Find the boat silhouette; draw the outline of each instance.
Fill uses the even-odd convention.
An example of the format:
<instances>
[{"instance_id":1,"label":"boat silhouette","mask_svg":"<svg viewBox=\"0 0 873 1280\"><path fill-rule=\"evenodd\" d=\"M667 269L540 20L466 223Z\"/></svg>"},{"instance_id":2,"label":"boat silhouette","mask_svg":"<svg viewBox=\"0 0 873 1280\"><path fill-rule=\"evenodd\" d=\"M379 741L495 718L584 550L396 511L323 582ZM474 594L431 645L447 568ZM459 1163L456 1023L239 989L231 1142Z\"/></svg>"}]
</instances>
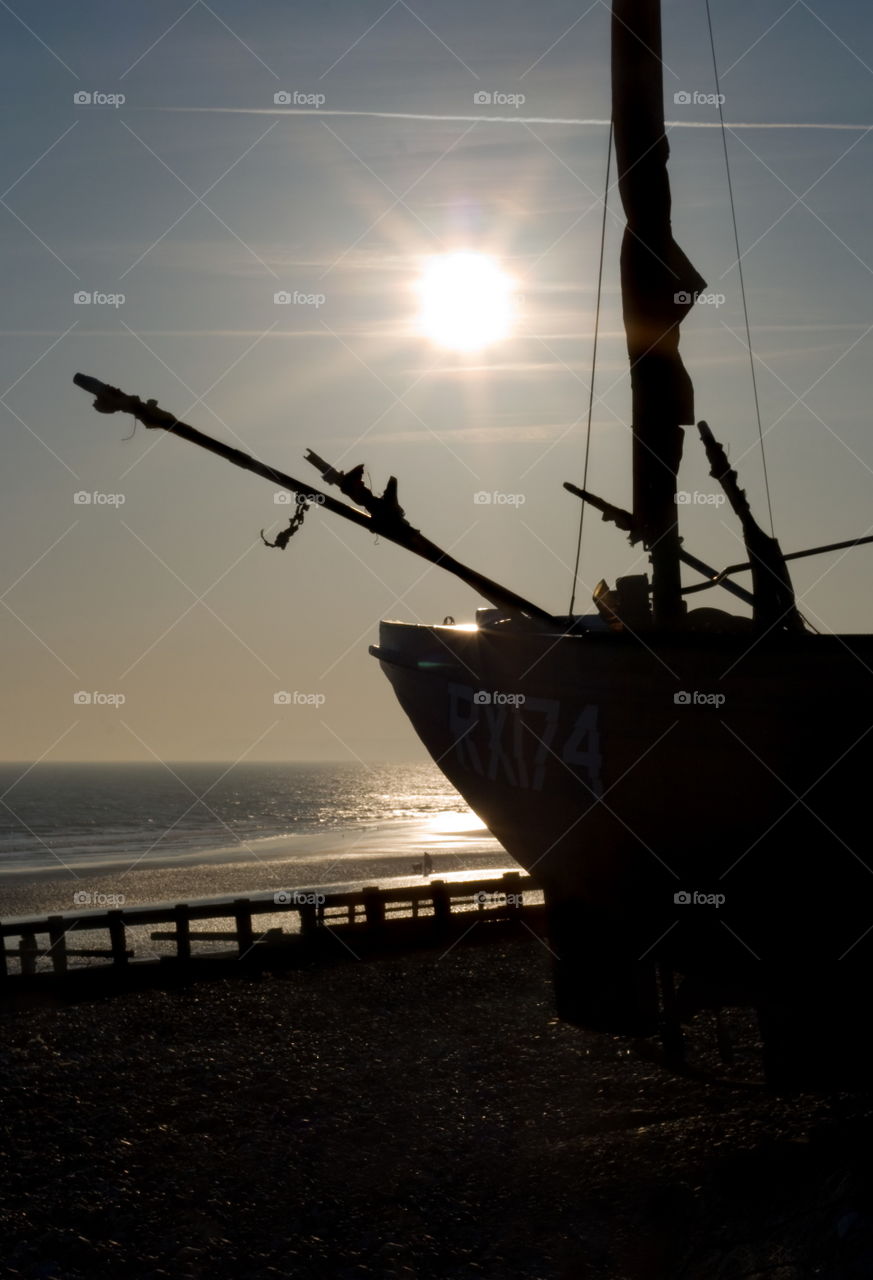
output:
<instances>
[{"instance_id":1,"label":"boat silhouette","mask_svg":"<svg viewBox=\"0 0 873 1280\"><path fill-rule=\"evenodd\" d=\"M429 755L504 847L545 888L559 1012L573 1022L617 1033L650 1035L665 1023L666 974L684 974L701 1002L751 1003L760 1011L772 1080L817 1079L860 1059L857 1026L873 967L873 872L867 788L873 775L873 635L817 634L797 608L788 565L791 560L872 541L867 537L786 554L759 524L713 429L696 420L692 382L679 354L680 326L706 284L672 237L659 0L614 0L612 7L613 141L626 227L619 264L632 393L633 509L627 512L575 483L564 487L621 529L649 555L650 571L598 585L592 614L557 615L457 561L413 528L400 505L395 477L378 496L364 483L362 466L343 473L310 451L308 459L346 502L198 432L157 406L82 374L75 377L101 412L121 412L198 444L298 495L298 509L275 545L284 546L314 503L452 572L490 602L471 622L428 625L383 621L374 654ZM685 547L680 532L679 472L687 428L693 427L745 542L746 560L719 572ZM746 612L702 606L692 596L712 592Z\"/></svg>"}]
</instances>

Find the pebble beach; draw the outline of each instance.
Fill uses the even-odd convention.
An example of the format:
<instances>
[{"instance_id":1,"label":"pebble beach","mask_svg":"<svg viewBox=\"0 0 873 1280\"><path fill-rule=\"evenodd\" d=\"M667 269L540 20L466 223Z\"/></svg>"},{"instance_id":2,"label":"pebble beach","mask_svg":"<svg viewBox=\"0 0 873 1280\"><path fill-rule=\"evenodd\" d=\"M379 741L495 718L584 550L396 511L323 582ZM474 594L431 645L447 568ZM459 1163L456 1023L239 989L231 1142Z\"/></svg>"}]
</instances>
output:
<instances>
[{"instance_id":1,"label":"pebble beach","mask_svg":"<svg viewBox=\"0 0 873 1280\"><path fill-rule=\"evenodd\" d=\"M284 974L133 993L98 1002L21 1009L3 1014L0 1085L4 1159L2 1274L29 1280L188 1277L461 1280L799 1280L806 1277L852 1278L873 1275L873 1227L869 1149L873 1104L855 1095L778 1098L750 1085L678 1078L622 1039L581 1031L554 1018L548 950L534 938Z\"/></svg>"}]
</instances>

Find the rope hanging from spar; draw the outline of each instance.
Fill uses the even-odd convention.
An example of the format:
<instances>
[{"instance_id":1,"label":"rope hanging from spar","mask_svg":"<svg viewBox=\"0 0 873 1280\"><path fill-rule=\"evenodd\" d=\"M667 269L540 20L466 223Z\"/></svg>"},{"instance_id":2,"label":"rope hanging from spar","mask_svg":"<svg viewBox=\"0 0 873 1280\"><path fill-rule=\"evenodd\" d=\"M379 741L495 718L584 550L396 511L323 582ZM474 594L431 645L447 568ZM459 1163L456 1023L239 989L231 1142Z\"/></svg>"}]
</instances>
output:
<instances>
[{"instance_id":1,"label":"rope hanging from spar","mask_svg":"<svg viewBox=\"0 0 873 1280\"><path fill-rule=\"evenodd\" d=\"M764 482L771 536L775 536L773 513L755 364L752 342L742 254L739 239L736 209L731 172L725 120L711 13L710 0L705 0L709 36L724 158L736 253L736 258L744 318L747 347L749 355L752 387L761 455Z\"/></svg>"},{"instance_id":2,"label":"rope hanging from spar","mask_svg":"<svg viewBox=\"0 0 873 1280\"><path fill-rule=\"evenodd\" d=\"M302 526L309 504L303 496L297 495L296 506L285 529L279 532L272 542L267 538L263 529L260 530L260 536L263 543L269 548L285 550L290 540L299 530Z\"/></svg>"},{"instance_id":3,"label":"rope hanging from spar","mask_svg":"<svg viewBox=\"0 0 873 1280\"><path fill-rule=\"evenodd\" d=\"M587 419L583 490L587 490L593 413L595 379L598 349L605 254L606 226L613 143L613 124L611 120L609 130L606 172L602 214L594 333ZM581 505L574 567L572 579L569 615L573 615L582 550L585 512L587 503L583 501Z\"/></svg>"}]
</instances>

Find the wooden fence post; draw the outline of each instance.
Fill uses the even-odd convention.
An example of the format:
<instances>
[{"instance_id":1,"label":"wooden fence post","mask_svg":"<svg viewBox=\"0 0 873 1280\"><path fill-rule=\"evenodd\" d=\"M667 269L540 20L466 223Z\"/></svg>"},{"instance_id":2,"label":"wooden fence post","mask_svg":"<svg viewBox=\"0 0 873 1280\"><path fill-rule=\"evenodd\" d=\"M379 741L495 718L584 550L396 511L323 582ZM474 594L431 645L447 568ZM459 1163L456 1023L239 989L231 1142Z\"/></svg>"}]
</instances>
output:
<instances>
[{"instance_id":1,"label":"wooden fence post","mask_svg":"<svg viewBox=\"0 0 873 1280\"><path fill-rule=\"evenodd\" d=\"M36 972L36 963L38 952L38 948L35 935L32 931L21 935L18 948L21 976L33 976Z\"/></svg>"},{"instance_id":2,"label":"wooden fence post","mask_svg":"<svg viewBox=\"0 0 873 1280\"><path fill-rule=\"evenodd\" d=\"M107 912L106 920L109 933L112 952L113 964L117 966L126 966L128 962L126 943L126 929L123 915L120 910L116 909Z\"/></svg>"},{"instance_id":3,"label":"wooden fence post","mask_svg":"<svg viewBox=\"0 0 873 1280\"><path fill-rule=\"evenodd\" d=\"M255 943L251 913L251 903L249 899L236 899L233 904L236 926L239 955L241 959L251 951Z\"/></svg>"},{"instance_id":4,"label":"wooden fence post","mask_svg":"<svg viewBox=\"0 0 873 1280\"><path fill-rule=\"evenodd\" d=\"M446 882L440 879L431 881L434 921L437 931L442 932L448 929L451 919L451 902Z\"/></svg>"},{"instance_id":5,"label":"wooden fence post","mask_svg":"<svg viewBox=\"0 0 873 1280\"><path fill-rule=\"evenodd\" d=\"M373 930L379 930L385 923L385 903L378 886L367 886L362 889L366 922L368 927Z\"/></svg>"},{"instance_id":6,"label":"wooden fence post","mask_svg":"<svg viewBox=\"0 0 873 1280\"><path fill-rule=\"evenodd\" d=\"M182 902L174 907L174 916L176 936L176 956L178 963L187 964L191 962L190 911L188 905Z\"/></svg>"},{"instance_id":7,"label":"wooden fence post","mask_svg":"<svg viewBox=\"0 0 873 1280\"><path fill-rule=\"evenodd\" d=\"M62 916L54 915L47 918L50 947L50 954L55 974L61 975L66 973L68 968L66 941L66 931Z\"/></svg>"},{"instance_id":8,"label":"wooden fence post","mask_svg":"<svg viewBox=\"0 0 873 1280\"><path fill-rule=\"evenodd\" d=\"M297 908L300 922L300 932L302 937L311 938L318 932L318 919L315 905L308 903L300 903Z\"/></svg>"},{"instance_id":9,"label":"wooden fence post","mask_svg":"<svg viewBox=\"0 0 873 1280\"><path fill-rule=\"evenodd\" d=\"M507 904L510 911L516 916L520 916L523 904L523 894L521 886L521 872L510 872L503 873L502 880L505 887L504 891L507 898L515 899Z\"/></svg>"}]
</instances>

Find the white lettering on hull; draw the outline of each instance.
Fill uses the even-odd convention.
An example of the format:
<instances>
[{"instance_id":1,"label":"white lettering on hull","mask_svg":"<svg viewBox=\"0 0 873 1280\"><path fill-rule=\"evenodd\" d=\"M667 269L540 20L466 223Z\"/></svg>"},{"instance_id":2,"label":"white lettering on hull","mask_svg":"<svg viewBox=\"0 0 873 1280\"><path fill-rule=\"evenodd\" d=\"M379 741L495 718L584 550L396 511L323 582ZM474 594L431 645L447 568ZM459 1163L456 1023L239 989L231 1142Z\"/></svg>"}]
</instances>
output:
<instances>
[{"instance_id":1,"label":"white lettering on hull","mask_svg":"<svg viewBox=\"0 0 873 1280\"><path fill-rule=\"evenodd\" d=\"M449 725L455 757L459 765L492 782L499 781L516 788L543 791L548 772L564 766L583 781L595 796L602 794L600 737L597 705L585 705L567 728L559 699L527 697L517 705L478 703L472 686L450 683L448 687L449 705Z\"/></svg>"}]
</instances>

